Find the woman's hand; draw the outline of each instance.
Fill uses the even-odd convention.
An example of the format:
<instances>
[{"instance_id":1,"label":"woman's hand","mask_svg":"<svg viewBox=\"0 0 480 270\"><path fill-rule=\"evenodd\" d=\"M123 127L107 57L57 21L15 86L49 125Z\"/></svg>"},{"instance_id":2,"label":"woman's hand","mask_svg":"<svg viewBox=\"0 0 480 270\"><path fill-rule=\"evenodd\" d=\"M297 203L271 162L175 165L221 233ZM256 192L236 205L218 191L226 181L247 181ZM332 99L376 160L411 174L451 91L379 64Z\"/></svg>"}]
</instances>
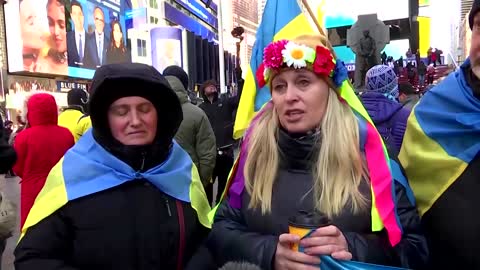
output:
<instances>
[{"instance_id":1,"label":"woman's hand","mask_svg":"<svg viewBox=\"0 0 480 270\"><path fill-rule=\"evenodd\" d=\"M297 245L300 241L300 237L295 235L289 234L282 234L279 238L279 243L277 244L277 248L274 261L274 270L319 270L318 265L320 264L320 260L318 257L312 256L296 251L292 251L292 245L296 243Z\"/></svg>"},{"instance_id":2,"label":"woman's hand","mask_svg":"<svg viewBox=\"0 0 480 270\"><path fill-rule=\"evenodd\" d=\"M348 250L348 245L346 240L342 232L334 225L323 227L318 229L314 232L308 237L301 240L300 245L306 250L304 250L306 254L314 256L325 255L331 255L333 258L341 260L352 260L352 254Z\"/></svg>"}]
</instances>

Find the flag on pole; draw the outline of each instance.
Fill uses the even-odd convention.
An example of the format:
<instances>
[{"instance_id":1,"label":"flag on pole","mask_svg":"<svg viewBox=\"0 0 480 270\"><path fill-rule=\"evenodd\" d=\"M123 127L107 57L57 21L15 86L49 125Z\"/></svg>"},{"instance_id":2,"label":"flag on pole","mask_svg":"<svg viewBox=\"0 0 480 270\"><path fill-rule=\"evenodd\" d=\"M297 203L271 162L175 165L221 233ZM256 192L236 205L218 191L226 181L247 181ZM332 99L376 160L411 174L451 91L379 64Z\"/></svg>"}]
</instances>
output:
<instances>
[{"instance_id":1,"label":"flag on pole","mask_svg":"<svg viewBox=\"0 0 480 270\"><path fill-rule=\"evenodd\" d=\"M297 36L304 34L310 34L317 33L309 22L298 3L297 0L268 0L265 6L261 22L256 35L256 41L253 48L250 64L247 73L235 121L233 137L236 139L241 138L248 127L252 118L262 107L266 103L272 98L268 87L259 88L255 78L255 74L259 66L263 60L263 51L265 47L273 41L284 39L292 39Z\"/></svg>"}]
</instances>

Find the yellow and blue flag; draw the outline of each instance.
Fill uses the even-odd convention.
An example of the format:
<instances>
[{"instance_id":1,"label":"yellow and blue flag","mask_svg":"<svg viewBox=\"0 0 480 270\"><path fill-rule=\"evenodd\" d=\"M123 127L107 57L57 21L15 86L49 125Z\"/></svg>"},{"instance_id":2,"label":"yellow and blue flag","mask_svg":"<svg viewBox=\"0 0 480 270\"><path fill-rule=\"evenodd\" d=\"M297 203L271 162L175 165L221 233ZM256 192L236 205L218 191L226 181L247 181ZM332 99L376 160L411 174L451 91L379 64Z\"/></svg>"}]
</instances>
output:
<instances>
[{"instance_id":1,"label":"yellow and blue flag","mask_svg":"<svg viewBox=\"0 0 480 270\"><path fill-rule=\"evenodd\" d=\"M312 34L316 33L296 0L268 0L266 4L260 25L257 30L256 39L253 49L249 68L248 69L235 121L233 137L237 139L242 137L249 125L256 112L258 112L271 98L270 92L267 86L259 88L255 78L256 71L263 61L263 52L265 47L273 41L284 39L292 39L302 34Z\"/></svg>"},{"instance_id":2,"label":"yellow and blue flag","mask_svg":"<svg viewBox=\"0 0 480 270\"><path fill-rule=\"evenodd\" d=\"M196 167L187 153L175 142L166 161L159 165L144 172L137 172L125 163L109 153L94 140L91 129L65 155L54 167L49 174L43 188L37 197L22 229L22 238L28 229L55 212L70 201L113 188L129 181L144 179L150 182L164 193L176 199L190 204L195 210L201 224L207 228L211 227L206 214L211 210Z\"/></svg>"},{"instance_id":3,"label":"yellow and blue flag","mask_svg":"<svg viewBox=\"0 0 480 270\"><path fill-rule=\"evenodd\" d=\"M473 94L472 89L468 86L463 69L466 65L471 65L468 59L460 69L450 75L440 84L427 92L413 111L409 118L405 135L399 157L416 198L418 211L422 217L442 195L459 177L464 172L468 165L480 151L480 107L477 99Z\"/></svg>"}]
</instances>

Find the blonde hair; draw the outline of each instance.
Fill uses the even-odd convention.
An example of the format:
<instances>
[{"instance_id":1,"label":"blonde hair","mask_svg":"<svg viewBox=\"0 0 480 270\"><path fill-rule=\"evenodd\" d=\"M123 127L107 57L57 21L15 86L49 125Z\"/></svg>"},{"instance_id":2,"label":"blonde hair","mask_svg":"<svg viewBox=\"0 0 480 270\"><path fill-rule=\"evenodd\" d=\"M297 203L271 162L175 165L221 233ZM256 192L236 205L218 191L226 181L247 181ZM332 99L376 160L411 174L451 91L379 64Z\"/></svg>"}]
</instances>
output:
<instances>
[{"instance_id":1,"label":"blonde hair","mask_svg":"<svg viewBox=\"0 0 480 270\"><path fill-rule=\"evenodd\" d=\"M331 218L340 214L346 206L350 206L354 214L367 207L367 199L359 192L359 187L363 179L368 179L366 168L359 147L359 131L357 119L349 105L339 100L337 93L333 89L331 80L326 79L330 86L326 111L321 122L321 139L316 142L320 145L316 162L312 172L313 177L314 205L316 209ZM260 208L263 214L271 212L272 191L279 165L278 139L279 121L275 108L268 106L252 128L248 142L248 153L244 169L245 187L251 198L249 208ZM328 47L328 42L325 38L316 36L308 36L306 38ZM296 39L295 42L316 48L307 42L300 42L305 40L305 35Z\"/></svg>"}]
</instances>

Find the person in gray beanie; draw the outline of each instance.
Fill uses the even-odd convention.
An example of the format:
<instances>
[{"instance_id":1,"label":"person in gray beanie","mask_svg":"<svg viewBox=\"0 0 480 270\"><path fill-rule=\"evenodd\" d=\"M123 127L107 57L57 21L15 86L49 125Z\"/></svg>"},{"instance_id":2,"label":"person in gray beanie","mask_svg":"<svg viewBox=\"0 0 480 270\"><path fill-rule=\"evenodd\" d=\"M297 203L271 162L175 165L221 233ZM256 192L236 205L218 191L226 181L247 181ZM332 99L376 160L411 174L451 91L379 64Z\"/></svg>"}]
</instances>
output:
<instances>
[{"instance_id":1,"label":"person in gray beanie","mask_svg":"<svg viewBox=\"0 0 480 270\"><path fill-rule=\"evenodd\" d=\"M389 148L398 154L402 143L407 121L410 111L402 106L397 100L399 93L397 76L391 67L383 65L378 65L368 70L366 77L366 92L361 95L360 98L365 108L371 117L380 134Z\"/></svg>"}]
</instances>

